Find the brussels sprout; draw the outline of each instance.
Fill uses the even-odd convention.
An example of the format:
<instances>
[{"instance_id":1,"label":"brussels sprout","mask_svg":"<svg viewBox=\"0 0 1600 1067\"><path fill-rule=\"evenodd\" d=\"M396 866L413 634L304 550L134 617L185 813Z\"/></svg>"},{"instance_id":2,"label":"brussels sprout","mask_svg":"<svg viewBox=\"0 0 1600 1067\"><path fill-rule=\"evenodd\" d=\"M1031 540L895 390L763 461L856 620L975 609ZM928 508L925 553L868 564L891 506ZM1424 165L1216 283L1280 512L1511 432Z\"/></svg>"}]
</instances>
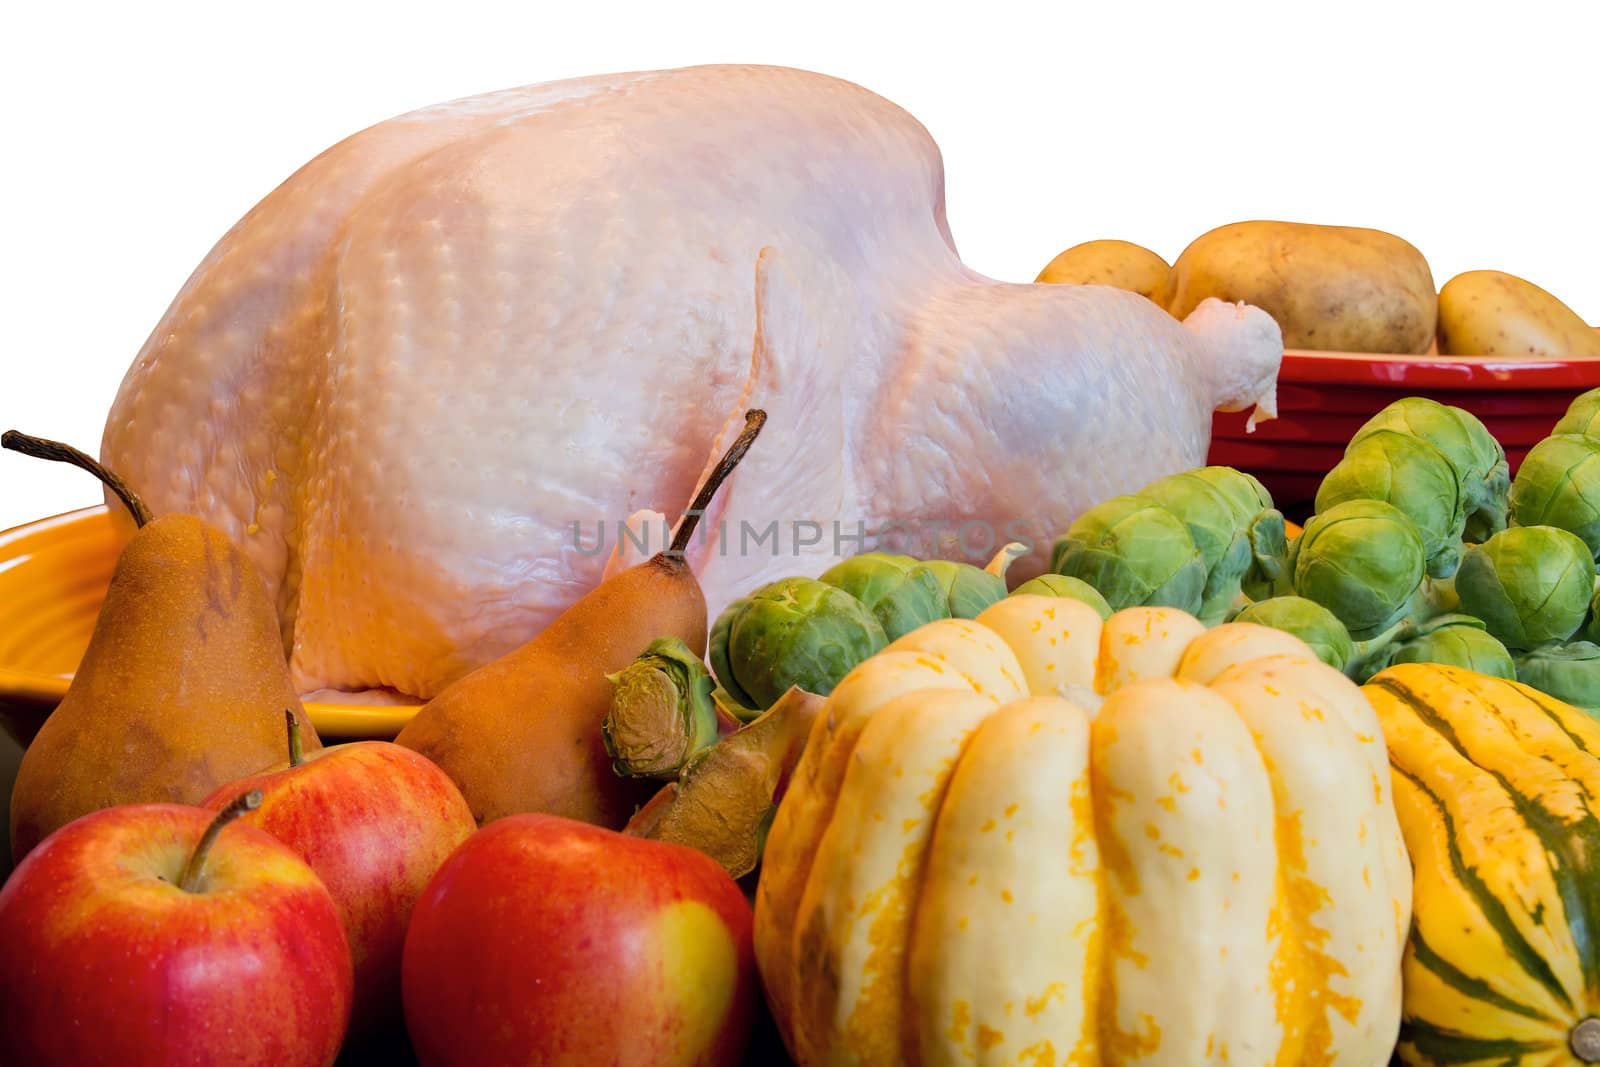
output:
<instances>
[{"instance_id":1,"label":"brussels sprout","mask_svg":"<svg viewBox=\"0 0 1600 1067\"><path fill-rule=\"evenodd\" d=\"M1593 642L1600 642L1600 579L1597 579L1595 591L1591 598L1587 620L1582 632L1583 638Z\"/></svg>"},{"instance_id":2,"label":"brussels sprout","mask_svg":"<svg viewBox=\"0 0 1600 1067\"><path fill-rule=\"evenodd\" d=\"M1251 545L1252 561L1241 583L1244 592L1253 599L1264 599L1287 590L1286 554L1287 550L1284 516L1275 508L1270 494L1257 478L1234 468L1214 465L1188 472L1189 477L1207 482L1219 491L1229 502Z\"/></svg>"},{"instance_id":3,"label":"brussels sprout","mask_svg":"<svg viewBox=\"0 0 1600 1067\"><path fill-rule=\"evenodd\" d=\"M1552 435L1560 435L1573 434L1590 437L1600 437L1600 387L1586 391L1572 401L1562 419L1558 421L1552 431Z\"/></svg>"},{"instance_id":4,"label":"brussels sprout","mask_svg":"<svg viewBox=\"0 0 1600 1067\"><path fill-rule=\"evenodd\" d=\"M1449 460L1425 440L1392 430L1381 429L1370 432L1348 448L1343 459L1326 475L1316 494L1315 509L1319 513L1347 500L1364 499L1385 501L1405 512L1421 532L1430 575L1448 578L1459 564L1465 519L1459 474Z\"/></svg>"},{"instance_id":5,"label":"brussels sprout","mask_svg":"<svg viewBox=\"0 0 1600 1067\"><path fill-rule=\"evenodd\" d=\"M1321 661L1343 672L1355 655L1355 646L1344 624L1331 612L1320 604L1300 596L1284 595L1250 604L1235 615L1233 621L1254 623L1279 629L1298 637L1313 649Z\"/></svg>"},{"instance_id":6,"label":"brussels sprout","mask_svg":"<svg viewBox=\"0 0 1600 1067\"><path fill-rule=\"evenodd\" d=\"M1570 532L1550 526L1514 526L1467 550L1454 584L1463 611L1484 621L1488 631L1513 650L1528 650L1546 642L1568 640L1584 622L1595 585L1594 562L1583 542Z\"/></svg>"},{"instance_id":7,"label":"brussels sprout","mask_svg":"<svg viewBox=\"0 0 1600 1067\"><path fill-rule=\"evenodd\" d=\"M866 607L843 590L813 579L794 577L776 581L729 605L718 618L711 632L709 654L711 666L721 687L741 706L764 711L792 685L824 697L858 663L880 650L889 642L881 625Z\"/></svg>"},{"instance_id":8,"label":"brussels sprout","mask_svg":"<svg viewBox=\"0 0 1600 1067\"><path fill-rule=\"evenodd\" d=\"M1575 533L1587 545L1592 559L1600 558L1600 440L1572 434L1546 437L1531 449L1521 464L1510 492L1510 520L1513 525L1525 526L1548 525Z\"/></svg>"},{"instance_id":9,"label":"brussels sprout","mask_svg":"<svg viewBox=\"0 0 1600 1067\"><path fill-rule=\"evenodd\" d=\"M929 622L948 617L947 593L933 573L908 556L874 552L861 554L836 564L821 575L819 580L847 592L869 609L882 626L888 640L892 641Z\"/></svg>"},{"instance_id":10,"label":"brussels sprout","mask_svg":"<svg viewBox=\"0 0 1600 1067\"><path fill-rule=\"evenodd\" d=\"M970 564L945 560L931 560L920 564L912 571L924 570L933 576L944 593L947 617L973 619L990 605L1005 597L1007 592L1004 579L983 569Z\"/></svg>"},{"instance_id":11,"label":"brussels sprout","mask_svg":"<svg viewBox=\"0 0 1600 1067\"><path fill-rule=\"evenodd\" d=\"M1221 492L1229 501L1239 516L1248 518L1275 507L1272 497L1264 485L1254 476L1235 468L1219 465L1211 465L1186 472L1193 477L1206 481Z\"/></svg>"},{"instance_id":12,"label":"brussels sprout","mask_svg":"<svg viewBox=\"0 0 1600 1067\"><path fill-rule=\"evenodd\" d=\"M1184 522L1208 570L1198 616L1210 625L1219 622L1232 610L1253 560L1248 527L1256 513L1245 514L1211 479L1196 477L1196 472L1185 472L1161 479L1145 487L1138 495L1159 505Z\"/></svg>"},{"instance_id":13,"label":"brussels sprout","mask_svg":"<svg viewBox=\"0 0 1600 1067\"><path fill-rule=\"evenodd\" d=\"M666 637L655 640L624 670L607 676L614 686L610 708L601 725L602 742L613 761L613 770L620 776L655 777L671 781L694 755L718 741L721 733L712 694L714 683L702 660L677 637Z\"/></svg>"},{"instance_id":14,"label":"brussels sprout","mask_svg":"<svg viewBox=\"0 0 1600 1067\"><path fill-rule=\"evenodd\" d=\"M1356 640L1375 636L1405 614L1412 598L1422 586L1425 574L1425 554L1421 534L1408 516L1393 505L1374 499L1347 500L1311 517L1293 548L1293 580L1296 593L1323 605L1342 621Z\"/></svg>"},{"instance_id":15,"label":"brussels sprout","mask_svg":"<svg viewBox=\"0 0 1600 1067\"><path fill-rule=\"evenodd\" d=\"M1510 476L1503 448L1477 417L1462 409L1421 397L1409 397L1391 403L1360 428L1349 442L1352 447L1378 431L1397 431L1421 439L1437 450L1457 470L1465 515L1465 534L1469 541L1480 542L1506 526Z\"/></svg>"},{"instance_id":16,"label":"brussels sprout","mask_svg":"<svg viewBox=\"0 0 1600 1067\"><path fill-rule=\"evenodd\" d=\"M1219 566L1242 574L1249 561L1248 543L1242 527L1254 513L1246 515L1209 479L1197 477L1197 472L1189 471L1162 478L1146 486L1137 495L1161 506L1184 522L1195 545L1200 551L1208 572L1215 572Z\"/></svg>"},{"instance_id":17,"label":"brussels sprout","mask_svg":"<svg viewBox=\"0 0 1600 1067\"><path fill-rule=\"evenodd\" d=\"M1105 620L1113 612L1104 597L1090 585L1076 578L1046 573L1020 584L1010 595L1040 595L1060 597L1077 600L1090 606Z\"/></svg>"},{"instance_id":18,"label":"brussels sprout","mask_svg":"<svg viewBox=\"0 0 1600 1067\"><path fill-rule=\"evenodd\" d=\"M1197 614L1207 579L1205 563L1184 522L1158 504L1138 496L1127 495L1111 498L1085 512L1053 546L1051 571L1085 581L1100 592L1114 611L1137 605L1169 606Z\"/></svg>"},{"instance_id":19,"label":"brussels sprout","mask_svg":"<svg viewBox=\"0 0 1600 1067\"><path fill-rule=\"evenodd\" d=\"M1517 680L1557 699L1591 712L1600 709L1600 646L1586 640L1563 645L1552 645L1533 650L1518 657L1516 661Z\"/></svg>"},{"instance_id":20,"label":"brussels sprout","mask_svg":"<svg viewBox=\"0 0 1600 1067\"><path fill-rule=\"evenodd\" d=\"M1511 654L1501 642L1485 630L1484 625L1480 620L1460 615L1453 615L1439 621L1443 623L1393 647L1381 665L1385 667L1399 663L1437 663L1455 666L1496 677L1515 680L1517 673Z\"/></svg>"}]
</instances>

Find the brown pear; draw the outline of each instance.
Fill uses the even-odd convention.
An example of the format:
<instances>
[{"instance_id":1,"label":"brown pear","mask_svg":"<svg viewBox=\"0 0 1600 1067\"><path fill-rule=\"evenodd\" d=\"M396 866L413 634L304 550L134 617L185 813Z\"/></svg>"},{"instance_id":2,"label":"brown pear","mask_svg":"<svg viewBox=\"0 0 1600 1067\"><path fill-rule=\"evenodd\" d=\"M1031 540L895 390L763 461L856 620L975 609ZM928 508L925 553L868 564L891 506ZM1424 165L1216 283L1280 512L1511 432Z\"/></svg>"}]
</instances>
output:
<instances>
[{"instance_id":1,"label":"brown pear","mask_svg":"<svg viewBox=\"0 0 1600 1067\"><path fill-rule=\"evenodd\" d=\"M291 709L300 721L306 747L321 747L291 682L276 614L254 567L228 537L192 515L154 517L128 488L81 452L9 431L0 440L5 448L74 463L97 474L125 503L139 527L120 555L87 650L65 695L23 754L11 800L10 833L13 858L18 861L47 835L82 815L120 803L165 802L197 805L215 788L281 761L284 709Z\"/></svg>"},{"instance_id":2,"label":"brown pear","mask_svg":"<svg viewBox=\"0 0 1600 1067\"><path fill-rule=\"evenodd\" d=\"M600 730L614 689L608 677L629 665L653 639L674 635L703 657L708 636L705 596L683 556L698 517L760 431L766 413L752 410L743 431L704 482L668 550L611 576L569 607L532 641L457 680L433 698L399 734L395 742L416 750L440 766L457 783L479 824L520 812L549 812L619 830L659 786L654 781L621 777L615 773Z\"/></svg>"}]
</instances>

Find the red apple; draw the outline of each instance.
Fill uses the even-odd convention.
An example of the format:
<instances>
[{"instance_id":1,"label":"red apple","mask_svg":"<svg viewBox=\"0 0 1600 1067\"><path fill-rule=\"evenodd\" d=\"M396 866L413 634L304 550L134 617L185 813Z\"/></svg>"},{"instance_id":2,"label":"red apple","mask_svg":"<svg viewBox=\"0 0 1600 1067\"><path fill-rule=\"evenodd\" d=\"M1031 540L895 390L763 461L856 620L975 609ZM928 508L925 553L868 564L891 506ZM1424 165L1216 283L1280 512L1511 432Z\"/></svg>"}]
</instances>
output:
<instances>
[{"instance_id":1,"label":"red apple","mask_svg":"<svg viewBox=\"0 0 1600 1067\"><path fill-rule=\"evenodd\" d=\"M405 946L403 984L406 1021L419 1061L426 1065L538 1064L718 1065L738 1063L747 1042L757 995L750 907L734 882L710 857L682 846L635 838L558 816L529 814L504 817L485 826L446 861L417 903Z\"/></svg>"},{"instance_id":2,"label":"red apple","mask_svg":"<svg viewBox=\"0 0 1600 1067\"><path fill-rule=\"evenodd\" d=\"M351 1032L369 1033L385 1023L400 1023L400 958L413 905L439 866L477 827L469 807L456 785L437 765L414 751L386 742L355 742L302 754L295 719L288 717L288 760L278 768L229 784L205 799L203 807L220 808L245 789L260 790L264 801L243 819L285 843L316 871L332 895L343 920L355 968L355 996Z\"/></svg>"},{"instance_id":3,"label":"red apple","mask_svg":"<svg viewBox=\"0 0 1600 1067\"><path fill-rule=\"evenodd\" d=\"M345 1033L352 993L352 963L334 902L316 874L284 845L253 826L224 825L256 797L245 798L221 815L195 807L161 804L117 806L84 816L49 836L27 855L0 891L0 1060L34 1067L108 1065L326 1065L334 1062Z\"/></svg>"}]
</instances>

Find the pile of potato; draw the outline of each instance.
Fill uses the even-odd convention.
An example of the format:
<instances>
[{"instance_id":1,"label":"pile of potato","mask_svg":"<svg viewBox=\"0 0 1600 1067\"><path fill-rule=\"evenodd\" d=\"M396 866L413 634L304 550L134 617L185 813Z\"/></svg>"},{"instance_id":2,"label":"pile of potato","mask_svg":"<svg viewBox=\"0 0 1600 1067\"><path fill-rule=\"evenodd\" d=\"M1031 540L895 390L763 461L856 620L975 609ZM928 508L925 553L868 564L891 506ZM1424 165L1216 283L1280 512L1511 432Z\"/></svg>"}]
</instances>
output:
<instances>
[{"instance_id":1,"label":"pile of potato","mask_svg":"<svg viewBox=\"0 0 1600 1067\"><path fill-rule=\"evenodd\" d=\"M1208 296L1248 303L1271 313L1283 330L1285 348L1326 351L1419 354L1434 350L1443 355L1483 355L1520 358L1600 356L1600 334L1557 298L1523 278L1492 270L1473 270L1455 276L1436 292L1427 260L1414 246L1392 234L1370 229L1272 221L1246 221L1219 227L1195 239L1170 266L1155 252L1122 240L1096 240L1077 245L1059 254L1040 272L1037 282L1108 285L1140 293L1181 319Z\"/></svg>"}]
</instances>

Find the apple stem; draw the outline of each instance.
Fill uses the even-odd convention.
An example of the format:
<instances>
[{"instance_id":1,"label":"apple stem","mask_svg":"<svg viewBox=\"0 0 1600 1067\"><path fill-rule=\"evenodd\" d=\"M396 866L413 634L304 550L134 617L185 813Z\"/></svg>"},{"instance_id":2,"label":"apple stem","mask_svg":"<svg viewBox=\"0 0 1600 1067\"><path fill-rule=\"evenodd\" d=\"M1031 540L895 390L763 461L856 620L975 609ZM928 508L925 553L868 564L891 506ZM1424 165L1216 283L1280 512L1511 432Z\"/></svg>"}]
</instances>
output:
<instances>
[{"instance_id":1,"label":"apple stem","mask_svg":"<svg viewBox=\"0 0 1600 1067\"><path fill-rule=\"evenodd\" d=\"M131 514L137 526L141 528L151 521L153 515L147 506L125 481L87 454L67 444L25 434L15 430L7 430L0 438L0 447L37 458L69 463L93 474L118 497Z\"/></svg>"},{"instance_id":2,"label":"apple stem","mask_svg":"<svg viewBox=\"0 0 1600 1067\"><path fill-rule=\"evenodd\" d=\"M251 790L237 797L219 812L207 827L188 860L178 883L178 888L186 892L198 892L206 859L217 837L225 826L240 816L258 807L262 800L261 790Z\"/></svg>"},{"instance_id":3,"label":"apple stem","mask_svg":"<svg viewBox=\"0 0 1600 1067\"><path fill-rule=\"evenodd\" d=\"M304 762L303 746L299 723L292 709L286 707L285 712L287 724L288 746L290 767L297 767Z\"/></svg>"}]
</instances>

